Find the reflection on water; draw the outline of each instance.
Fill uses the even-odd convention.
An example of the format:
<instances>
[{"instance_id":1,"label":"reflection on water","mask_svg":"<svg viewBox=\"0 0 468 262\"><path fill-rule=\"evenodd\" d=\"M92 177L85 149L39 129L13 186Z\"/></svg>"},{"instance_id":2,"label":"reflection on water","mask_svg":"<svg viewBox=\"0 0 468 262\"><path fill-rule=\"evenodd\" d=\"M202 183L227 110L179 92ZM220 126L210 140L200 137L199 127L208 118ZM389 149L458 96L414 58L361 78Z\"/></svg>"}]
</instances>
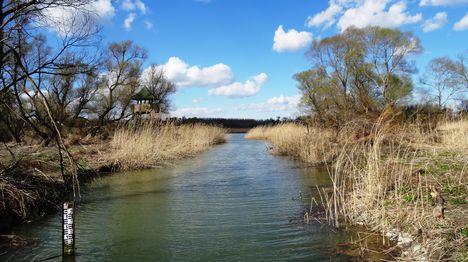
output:
<instances>
[{"instance_id":1,"label":"reflection on water","mask_svg":"<svg viewBox=\"0 0 468 262\"><path fill-rule=\"evenodd\" d=\"M273 156L267 153L265 142L246 140L239 134L234 134L227 144L221 145L198 157L178 162L171 167L123 173L99 179L89 185L84 194L84 201L78 209L76 220L76 231L77 261L211 261L215 260L230 261L268 261L275 260L334 261L347 259L334 254L335 243L341 240L339 235L319 226L290 223L291 218L300 216L308 200L299 196L310 192L309 188L330 183L327 175L314 169L307 169L288 159ZM7 252L0 255L0 260L40 260L60 254L61 248L60 236L61 232L59 215L55 215L39 222L17 228L15 234L41 238L40 245Z\"/></svg>"}]
</instances>

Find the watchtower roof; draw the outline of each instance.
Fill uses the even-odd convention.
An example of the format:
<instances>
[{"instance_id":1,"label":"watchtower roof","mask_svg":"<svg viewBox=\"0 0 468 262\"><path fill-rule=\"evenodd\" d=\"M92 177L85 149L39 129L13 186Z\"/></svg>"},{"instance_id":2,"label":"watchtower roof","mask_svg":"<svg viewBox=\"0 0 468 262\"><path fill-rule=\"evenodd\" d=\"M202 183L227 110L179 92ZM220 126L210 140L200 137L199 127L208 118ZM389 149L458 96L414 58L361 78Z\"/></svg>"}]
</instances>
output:
<instances>
[{"instance_id":1,"label":"watchtower roof","mask_svg":"<svg viewBox=\"0 0 468 262\"><path fill-rule=\"evenodd\" d=\"M147 87L143 87L138 93L132 96L132 99L135 100L152 100L156 99L154 97L148 89Z\"/></svg>"}]
</instances>

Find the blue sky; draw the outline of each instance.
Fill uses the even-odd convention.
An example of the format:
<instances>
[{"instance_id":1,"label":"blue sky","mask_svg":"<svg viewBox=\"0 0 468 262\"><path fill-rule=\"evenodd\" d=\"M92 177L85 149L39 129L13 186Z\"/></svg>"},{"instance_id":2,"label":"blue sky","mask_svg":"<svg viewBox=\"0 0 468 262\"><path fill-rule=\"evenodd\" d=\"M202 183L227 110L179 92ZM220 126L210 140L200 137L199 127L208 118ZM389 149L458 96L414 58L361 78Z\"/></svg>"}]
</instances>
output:
<instances>
[{"instance_id":1,"label":"blue sky","mask_svg":"<svg viewBox=\"0 0 468 262\"><path fill-rule=\"evenodd\" d=\"M146 66L156 62L166 73L170 79L178 84L178 92L172 97L173 105L172 115L180 116L258 118L293 116L298 114L297 104L299 99L299 93L292 77L295 73L308 69L310 65L304 54L311 41L336 34L350 26L362 27L368 25L387 26L413 32L421 41L424 50L422 54L414 58L421 72L430 59L440 56L454 57L468 49L468 0L334 0L328 1L306 0L126 0L97 0L96 9L102 16L104 42L120 41L130 39L148 50L149 56Z\"/></svg>"}]
</instances>

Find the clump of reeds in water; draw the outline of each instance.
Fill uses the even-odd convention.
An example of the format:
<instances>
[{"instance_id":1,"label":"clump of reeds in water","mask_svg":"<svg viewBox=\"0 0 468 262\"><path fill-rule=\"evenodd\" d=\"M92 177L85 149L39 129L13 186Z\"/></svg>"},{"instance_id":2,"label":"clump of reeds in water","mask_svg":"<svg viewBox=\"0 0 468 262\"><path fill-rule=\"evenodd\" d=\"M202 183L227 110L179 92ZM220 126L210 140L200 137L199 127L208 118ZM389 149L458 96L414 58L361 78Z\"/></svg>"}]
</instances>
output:
<instances>
[{"instance_id":1,"label":"clump of reeds in water","mask_svg":"<svg viewBox=\"0 0 468 262\"><path fill-rule=\"evenodd\" d=\"M109 157L111 161L122 169L150 167L151 166L163 164L168 161L172 160L196 155L214 145L225 142L227 136L225 130L219 127L200 124L195 124L177 125L171 122L148 122L135 126L124 126L117 128L111 141L113 151Z\"/></svg>"},{"instance_id":2,"label":"clump of reeds in water","mask_svg":"<svg viewBox=\"0 0 468 262\"><path fill-rule=\"evenodd\" d=\"M313 164L330 162L337 152L333 134L330 130L311 127L293 123L286 123L272 126L262 126L251 129L246 135L245 138L250 139L260 139L269 141L271 144L273 152L280 155L286 155L291 156L305 162Z\"/></svg>"}]
</instances>

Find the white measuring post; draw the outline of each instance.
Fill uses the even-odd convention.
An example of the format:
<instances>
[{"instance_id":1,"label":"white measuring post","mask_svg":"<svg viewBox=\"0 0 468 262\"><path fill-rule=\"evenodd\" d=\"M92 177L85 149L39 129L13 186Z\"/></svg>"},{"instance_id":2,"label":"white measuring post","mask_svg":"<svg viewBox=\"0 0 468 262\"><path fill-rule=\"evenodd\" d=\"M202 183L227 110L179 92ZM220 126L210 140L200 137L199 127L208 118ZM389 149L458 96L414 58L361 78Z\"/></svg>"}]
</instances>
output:
<instances>
[{"instance_id":1,"label":"white measuring post","mask_svg":"<svg viewBox=\"0 0 468 262\"><path fill-rule=\"evenodd\" d=\"M74 214L74 202L64 202L62 206L62 243L63 256L69 256L74 254L75 248L75 237Z\"/></svg>"}]
</instances>

